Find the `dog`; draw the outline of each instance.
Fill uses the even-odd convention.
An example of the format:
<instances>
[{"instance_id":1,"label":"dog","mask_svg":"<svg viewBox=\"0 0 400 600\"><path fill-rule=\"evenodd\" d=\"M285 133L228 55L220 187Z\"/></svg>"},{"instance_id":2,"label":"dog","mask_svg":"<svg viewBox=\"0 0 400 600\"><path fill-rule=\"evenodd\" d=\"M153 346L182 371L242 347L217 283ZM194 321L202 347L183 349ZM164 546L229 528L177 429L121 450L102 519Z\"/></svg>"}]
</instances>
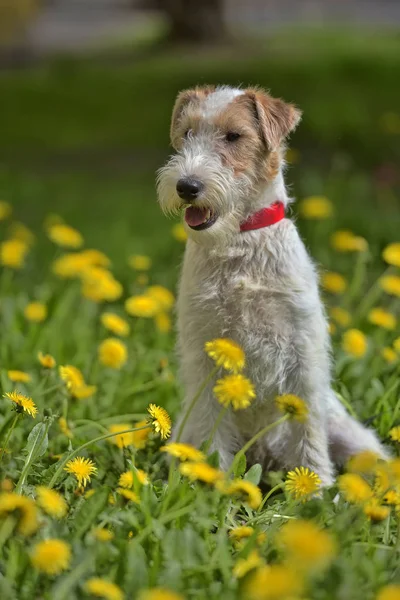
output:
<instances>
[{"instance_id":1,"label":"dog","mask_svg":"<svg viewBox=\"0 0 400 600\"><path fill-rule=\"evenodd\" d=\"M280 414L274 401L279 394L296 394L308 404L308 417L304 423L289 420L272 429L252 450L250 461L262 463L264 470L287 469L304 466L317 473L325 486L333 484L335 465L342 465L352 456L366 449L386 458L386 452L373 432L351 417L344 409L331 387L331 363L328 325L319 293L317 272L293 222L283 214L290 201L284 184L285 140L301 120L300 109L258 88L238 89L227 86L207 86L181 91L173 109L170 134L172 145L176 152L158 172L157 187L159 203L166 214L184 212L184 224L188 237L178 293L178 349L180 360L180 375L185 391L182 418L199 385L209 374L213 364L204 351L205 342L219 337L232 338L244 349L246 357L246 374L255 386L256 400L245 410L227 413L214 437L211 450L218 450L221 468L226 470L231 464L235 453L260 429L277 420ZM214 381L209 381L184 427L181 440L198 447L208 438L221 408L213 394Z\"/></svg>"}]
</instances>

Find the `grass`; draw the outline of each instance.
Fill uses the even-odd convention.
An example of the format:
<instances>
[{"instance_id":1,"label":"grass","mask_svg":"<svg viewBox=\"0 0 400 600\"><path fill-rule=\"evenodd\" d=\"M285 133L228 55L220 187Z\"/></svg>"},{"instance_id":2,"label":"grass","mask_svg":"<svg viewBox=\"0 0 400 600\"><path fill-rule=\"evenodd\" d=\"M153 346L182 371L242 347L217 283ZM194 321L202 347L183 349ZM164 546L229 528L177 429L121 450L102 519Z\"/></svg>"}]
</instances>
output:
<instances>
[{"instance_id":1,"label":"grass","mask_svg":"<svg viewBox=\"0 0 400 600\"><path fill-rule=\"evenodd\" d=\"M0 496L0 589L2 598L78 599L93 596L93 576L115 583L118 589L99 584L104 598L142 598L146 600L215 599L256 599L375 600L385 585L399 582L398 495L370 518L363 503L351 503L337 485L302 503L285 487L286 473L262 473L261 468L236 461L235 476L260 487L263 500L260 508L211 484L193 483L168 463L159 434L152 430L143 449L135 446L131 437L123 449L111 441L109 427L118 423L129 429L148 416L150 402L166 408L175 422L181 395L176 373L173 330L162 331L158 320L132 317L124 309L125 298L143 293L151 283L175 291L184 246L170 235L172 224L161 215L155 199L154 171L167 151L168 120L174 95L179 88L203 81L251 81L271 86L274 93L295 101L305 109L305 118L292 144L297 151L287 176L294 196L301 200L310 195L327 195L335 210L327 220L308 221L294 203L292 215L322 272L336 271L347 280L347 290L341 295L322 290L326 306L348 309L351 321L344 326L333 322L334 386L348 408L360 419L374 426L397 457L398 445L388 432L400 423L399 360L393 345L398 335L399 297L385 293L376 282L387 268L381 256L385 247L398 239L398 194L391 166L399 154L396 125L388 128L381 116L397 110L397 89L392 73L398 63L398 36L294 35L290 32L262 43L256 57L251 46L233 63L230 49L215 57L199 55L178 58L172 53L119 67L88 61L61 61L26 72L1 74L0 82L3 110L0 115L2 169L0 173L1 199L13 205L12 221L24 221L37 237L22 269L0 269L1 364L1 395L16 389L32 398L38 409L36 417L18 413L14 402L2 397L0 404L1 490L5 494L18 490L23 500ZM95 302L83 296L80 279L64 280L53 275L51 265L64 251L49 241L43 223L49 213L56 213L83 233L86 248L98 248L111 258L113 275L123 285L123 295L113 303ZM99 359L99 345L113 334L102 325L101 316L107 309L129 321L131 334L122 340L129 358L121 368L110 368ZM80 369L87 384L97 386L95 395L78 401L60 378L58 367L70 364ZM387 490L376 486L388 474L388 486L398 493L398 459L381 473L373 466L363 475L380 506ZM350 229L368 241L368 249L360 253L339 253L331 246L330 235L338 229ZM90 459L97 469L84 491L63 467L72 454ZM343 334L355 325L368 340L368 351L358 358L343 350ZM37 487L51 485L67 503L67 513L57 518L48 513L60 500L41 501ZM369 309L380 305L398 318L393 330L369 322ZM148 283L127 264L129 255L148 254L152 260ZM32 299L46 304L48 317L41 323L29 322L23 311ZM300 521L300 552L293 539L284 551L285 525ZM49 537L62 540L68 547L51 547L50 558L41 561L38 544ZM131 470L133 501L118 492L120 474ZM58 366L45 370L37 359L39 350L53 355ZM31 381L14 383L7 372L15 368L27 373ZM251 535L235 541L230 532L245 524ZM0 222L0 241L10 237L10 219ZM172 596L143 593L158 586L171 591ZM146 486L137 481L136 467L146 472L149 482ZM34 530L20 532L24 514ZM307 522L311 521L328 534L322 538ZM206 461L216 469L219 457L211 455ZM252 559L256 568L239 578ZM378 600L392 600L398 596L380 596ZM39 510L37 523L31 503ZM275 565L269 572L264 563Z\"/></svg>"}]
</instances>

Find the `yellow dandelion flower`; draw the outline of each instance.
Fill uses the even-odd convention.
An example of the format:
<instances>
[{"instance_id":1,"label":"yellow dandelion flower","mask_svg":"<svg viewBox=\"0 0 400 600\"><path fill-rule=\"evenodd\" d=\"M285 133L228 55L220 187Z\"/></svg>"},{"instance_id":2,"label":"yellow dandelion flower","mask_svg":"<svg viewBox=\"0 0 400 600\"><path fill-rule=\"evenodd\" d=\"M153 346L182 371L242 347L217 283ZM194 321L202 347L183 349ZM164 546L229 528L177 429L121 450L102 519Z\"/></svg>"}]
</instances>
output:
<instances>
[{"instance_id":1,"label":"yellow dandelion flower","mask_svg":"<svg viewBox=\"0 0 400 600\"><path fill-rule=\"evenodd\" d=\"M182 461L200 462L204 462L206 457L204 453L192 446L188 444L182 443L176 443L174 442L162 447L161 446L161 451L170 454L170 455L178 458Z\"/></svg>"},{"instance_id":2,"label":"yellow dandelion flower","mask_svg":"<svg viewBox=\"0 0 400 600\"><path fill-rule=\"evenodd\" d=\"M395 296L400 297L400 276L392 275L388 275L383 277L379 280L380 287L387 293Z\"/></svg>"},{"instance_id":3,"label":"yellow dandelion flower","mask_svg":"<svg viewBox=\"0 0 400 600\"><path fill-rule=\"evenodd\" d=\"M79 487L84 488L91 480L91 476L95 474L97 470L94 463L90 459L81 457L77 457L69 461L68 461L64 469L67 473L74 475L77 480Z\"/></svg>"},{"instance_id":4,"label":"yellow dandelion flower","mask_svg":"<svg viewBox=\"0 0 400 600\"><path fill-rule=\"evenodd\" d=\"M2 481L0 484L0 490L6 492L10 492L12 491L14 486L12 480L6 478L2 480Z\"/></svg>"},{"instance_id":5,"label":"yellow dandelion flower","mask_svg":"<svg viewBox=\"0 0 400 600\"><path fill-rule=\"evenodd\" d=\"M53 262L52 269L53 273L58 277L67 279L83 277L88 270L92 267L101 267L105 268L110 266L110 261L106 255L99 251L94 249L90 249L79 252L73 252L64 254Z\"/></svg>"},{"instance_id":6,"label":"yellow dandelion flower","mask_svg":"<svg viewBox=\"0 0 400 600\"><path fill-rule=\"evenodd\" d=\"M374 472L378 462L379 456L375 453L373 451L365 450L351 457L348 462L346 466L346 470L351 473L360 473L369 474Z\"/></svg>"},{"instance_id":7,"label":"yellow dandelion flower","mask_svg":"<svg viewBox=\"0 0 400 600\"><path fill-rule=\"evenodd\" d=\"M222 379L217 380L216 384L213 389L213 391L219 403L226 407L232 405L234 410L240 410L248 407L256 396L254 387L250 380L240 374L225 375Z\"/></svg>"},{"instance_id":8,"label":"yellow dandelion flower","mask_svg":"<svg viewBox=\"0 0 400 600\"><path fill-rule=\"evenodd\" d=\"M368 344L367 339L363 332L357 329L351 329L343 333L342 340L342 347L345 352L350 355L356 358L362 358L366 353L368 348Z\"/></svg>"},{"instance_id":9,"label":"yellow dandelion flower","mask_svg":"<svg viewBox=\"0 0 400 600\"><path fill-rule=\"evenodd\" d=\"M239 540L245 539L251 536L254 532L253 528L254 527L242 525L244 526L239 526L234 528L229 531L229 535L232 539L236 541L236 540L241 541Z\"/></svg>"},{"instance_id":10,"label":"yellow dandelion flower","mask_svg":"<svg viewBox=\"0 0 400 600\"><path fill-rule=\"evenodd\" d=\"M38 520L38 512L35 504L33 500L25 496L21 496L12 492L4 492L0 494L0 519L12 514L18 519L17 528L18 532L25 536L33 535L37 530L39 525Z\"/></svg>"},{"instance_id":11,"label":"yellow dandelion flower","mask_svg":"<svg viewBox=\"0 0 400 600\"><path fill-rule=\"evenodd\" d=\"M3 266L15 269L21 269L24 265L25 258L29 250L29 246L24 242L20 240L16 239L12 239L4 241L0 245L0 262Z\"/></svg>"},{"instance_id":12,"label":"yellow dandelion flower","mask_svg":"<svg viewBox=\"0 0 400 600\"><path fill-rule=\"evenodd\" d=\"M8 379L14 383L29 383L31 380L31 376L27 373L23 371L17 370L8 370L7 373Z\"/></svg>"},{"instance_id":13,"label":"yellow dandelion flower","mask_svg":"<svg viewBox=\"0 0 400 600\"><path fill-rule=\"evenodd\" d=\"M302 520L292 520L285 524L277 534L276 538L278 545L282 547L287 558L298 567L307 571L312 571L326 568L336 556L337 550L337 546L331 535L326 531L320 529L317 525L310 521Z\"/></svg>"},{"instance_id":14,"label":"yellow dandelion flower","mask_svg":"<svg viewBox=\"0 0 400 600\"><path fill-rule=\"evenodd\" d=\"M308 408L304 400L293 394L286 394L277 397L275 401L279 410L284 413L289 415L293 418L303 423L306 419L308 414Z\"/></svg>"},{"instance_id":15,"label":"yellow dandelion flower","mask_svg":"<svg viewBox=\"0 0 400 600\"><path fill-rule=\"evenodd\" d=\"M171 420L167 412L164 408L157 406L153 404L150 404L147 410L151 417L151 423L153 427L155 432L160 434L161 439L166 439L170 436L171 432Z\"/></svg>"},{"instance_id":16,"label":"yellow dandelion flower","mask_svg":"<svg viewBox=\"0 0 400 600\"><path fill-rule=\"evenodd\" d=\"M38 411L36 406L32 399L32 398L26 396L16 391L11 392L7 392L4 396L13 402L16 406L17 412L25 412L34 418L36 417Z\"/></svg>"},{"instance_id":17,"label":"yellow dandelion flower","mask_svg":"<svg viewBox=\"0 0 400 600\"><path fill-rule=\"evenodd\" d=\"M83 238L79 231L67 225L61 223L52 225L48 230L48 235L51 241L57 245L63 247L77 249L75 248L80 248L83 244Z\"/></svg>"},{"instance_id":18,"label":"yellow dandelion flower","mask_svg":"<svg viewBox=\"0 0 400 600\"><path fill-rule=\"evenodd\" d=\"M396 352L393 348L389 347L383 347L381 351L381 355L386 362L390 364L396 362L399 358Z\"/></svg>"},{"instance_id":19,"label":"yellow dandelion flower","mask_svg":"<svg viewBox=\"0 0 400 600\"><path fill-rule=\"evenodd\" d=\"M34 567L40 571L52 576L57 575L69 568L71 560L71 548L69 544L60 539L51 538L53 539L47 539L36 544L33 548L31 555L31 561Z\"/></svg>"},{"instance_id":20,"label":"yellow dandelion flower","mask_svg":"<svg viewBox=\"0 0 400 600\"><path fill-rule=\"evenodd\" d=\"M160 285L155 285L149 287L146 292L148 296L152 298L158 302L160 310L168 312L173 307L175 300L174 295L166 288Z\"/></svg>"},{"instance_id":21,"label":"yellow dandelion flower","mask_svg":"<svg viewBox=\"0 0 400 600\"><path fill-rule=\"evenodd\" d=\"M139 501L139 496L133 491L125 488L119 487L118 487L116 491L120 495L127 500L135 503L138 504L140 500Z\"/></svg>"},{"instance_id":22,"label":"yellow dandelion flower","mask_svg":"<svg viewBox=\"0 0 400 600\"><path fill-rule=\"evenodd\" d=\"M388 491L392 484L392 476L390 470L390 466L386 463L380 463L376 468L374 473L375 477L374 486L375 493L381 496Z\"/></svg>"},{"instance_id":23,"label":"yellow dandelion flower","mask_svg":"<svg viewBox=\"0 0 400 600\"><path fill-rule=\"evenodd\" d=\"M249 481L244 480L240 479L236 479L229 483L224 491L229 495L238 495L242 497L244 502L249 505L253 509L257 509L262 501L262 495L259 487Z\"/></svg>"},{"instance_id":24,"label":"yellow dandelion flower","mask_svg":"<svg viewBox=\"0 0 400 600\"><path fill-rule=\"evenodd\" d=\"M11 239L16 239L24 243L28 246L32 246L35 241L35 236L32 232L24 223L16 221L11 224L9 230Z\"/></svg>"},{"instance_id":25,"label":"yellow dandelion flower","mask_svg":"<svg viewBox=\"0 0 400 600\"><path fill-rule=\"evenodd\" d=\"M225 338L218 338L205 343L205 350L209 357L213 359L217 365L235 373L237 373L243 370L245 365L245 355L243 349L233 340Z\"/></svg>"},{"instance_id":26,"label":"yellow dandelion flower","mask_svg":"<svg viewBox=\"0 0 400 600\"><path fill-rule=\"evenodd\" d=\"M400 442L400 425L395 427L394 427L389 431L389 435L392 441L399 442Z\"/></svg>"},{"instance_id":27,"label":"yellow dandelion flower","mask_svg":"<svg viewBox=\"0 0 400 600\"><path fill-rule=\"evenodd\" d=\"M167 313L163 312L156 314L154 318L157 329L162 333L169 333L172 327L172 323L171 319Z\"/></svg>"},{"instance_id":28,"label":"yellow dandelion flower","mask_svg":"<svg viewBox=\"0 0 400 600\"><path fill-rule=\"evenodd\" d=\"M134 482L134 475L132 470L125 472L121 474L119 479L118 486L124 488L129 489L133 488ZM142 485L147 485L149 482L147 474L143 470L139 469L135 469L135 475L138 482Z\"/></svg>"},{"instance_id":29,"label":"yellow dandelion flower","mask_svg":"<svg viewBox=\"0 0 400 600\"><path fill-rule=\"evenodd\" d=\"M395 506L397 508L399 508L400 504L400 489L396 488L398 489L393 489L386 492L382 498L382 502L383 504Z\"/></svg>"},{"instance_id":30,"label":"yellow dandelion flower","mask_svg":"<svg viewBox=\"0 0 400 600\"><path fill-rule=\"evenodd\" d=\"M67 504L63 497L56 491L52 489L41 486L36 487L37 497L37 502L40 507L50 516L57 518L61 518L65 516L67 512Z\"/></svg>"},{"instance_id":31,"label":"yellow dandelion flower","mask_svg":"<svg viewBox=\"0 0 400 600\"><path fill-rule=\"evenodd\" d=\"M107 301L111 302L120 298L123 293L123 286L113 277L112 273L104 268L93 266L83 271L82 278L82 295L86 298L95 302L100 302Z\"/></svg>"},{"instance_id":32,"label":"yellow dandelion flower","mask_svg":"<svg viewBox=\"0 0 400 600\"><path fill-rule=\"evenodd\" d=\"M363 510L364 514L372 521L377 522L381 521L385 519L389 516L390 512L390 508L387 506L381 504L377 499L373 498L364 505Z\"/></svg>"},{"instance_id":33,"label":"yellow dandelion flower","mask_svg":"<svg viewBox=\"0 0 400 600\"><path fill-rule=\"evenodd\" d=\"M126 345L120 340L116 338L108 338L99 345L98 352L100 362L105 366L115 369L121 369L126 364L128 357L128 353Z\"/></svg>"},{"instance_id":34,"label":"yellow dandelion flower","mask_svg":"<svg viewBox=\"0 0 400 600\"><path fill-rule=\"evenodd\" d=\"M180 465L180 471L183 475L187 477L192 481L198 480L209 484L214 484L224 479L224 474L216 468L212 467L206 463L194 462L185 462Z\"/></svg>"},{"instance_id":35,"label":"yellow dandelion flower","mask_svg":"<svg viewBox=\"0 0 400 600\"><path fill-rule=\"evenodd\" d=\"M273 564L264 566L257 569L251 576L245 587L246 600L286 600L298 598L303 591L304 583L300 573L295 569L288 565Z\"/></svg>"},{"instance_id":36,"label":"yellow dandelion flower","mask_svg":"<svg viewBox=\"0 0 400 600\"><path fill-rule=\"evenodd\" d=\"M27 304L24 310L24 315L27 320L32 322L39 323L43 322L47 317L47 309L46 305L40 302L32 302Z\"/></svg>"},{"instance_id":37,"label":"yellow dandelion flower","mask_svg":"<svg viewBox=\"0 0 400 600\"><path fill-rule=\"evenodd\" d=\"M397 321L395 315L387 311L381 307L376 307L369 312L368 317L369 322L373 324L388 330L395 330Z\"/></svg>"},{"instance_id":38,"label":"yellow dandelion flower","mask_svg":"<svg viewBox=\"0 0 400 600\"><path fill-rule=\"evenodd\" d=\"M184 600L184 598L181 594L162 588L154 588L150 590L144 590L140 592L138 596L138 600Z\"/></svg>"},{"instance_id":39,"label":"yellow dandelion flower","mask_svg":"<svg viewBox=\"0 0 400 600\"><path fill-rule=\"evenodd\" d=\"M340 294L344 293L347 287L347 282L345 278L341 274L334 272L326 272L322 274L321 280L322 286L327 292L334 294Z\"/></svg>"},{"instance_id":40,"label":"yellow dandelion flower","mask_svg":"<svg viewBox=\"0 0 400 600\"><path fill-rule=\"evenodd\" d=\"M111 541L115 537L113 532L108 529L102 527L98 527L93 529L91 533L95 539L102 542L106 542Z\"/></svg>"},{"instance_id":41,"label":"yellow dandelion flower","mask_svg":"<svg viewBox=\"0 0 400 600\"><path fill-rule=\"evenodd\" d=\"M85 498L88 499L93 496L95 495L96 491L93 489L91 489L87 491L84 495Z\"/></svg>"},{"instance_id":42,"label":"yellow dandelion flower","mask_svg":"<svg viewBox=\"0 0 400 600\"><path fill-rule=\"evenodd\" d=\"M133 296L127 299L125 303L125 309L128 314L135 317L151 318L155 317L158 312L160 312L160 307L159 303L155 298L150 296L146 294L139 295Z\"/></svg>"},{"instance_id":43,"label":"yellow dandelion flower","mask_svg":"<svg viewBox=\"0 0 400 600\"><path fill-rule=\"evenodd\" d=\"M74 397L78 399L84 399L88 398L92 396L96 393L97 389L97 387L93 385L88 385L84 384L78 388L74 388L70 391Z\"/></svg>"},{"instance_id":44,"label":"yellow dandelion flower","mask_svg":"<svg viewBox=\"0 0 400 600\"><path fill-rule=\"evenodd\" d=\"M55 367L56 366L56 362L54 358L54 357L49 354L44 354L40 351L38 354L38 359L42 367L50 369Z\"/></svg>"},{"instance_id":45,"label":"yellow dandelion flower","mask_svg":"<svg viewBox=\"0 0 400 600\"><path fill-rule=\"evenodd\" d=\"M61 378L65 383L68 390L72 396L78 399L84 399L89 397L93 395L97 390L96 386L91 386L86 384L82 373L79 369L71 365L64 365L59 367L59 373Z\"/></svg>"},{"instance_id":46,"label":"yellow dandelion flower","mask_svg":"<svg viewBox=\"0 0 400 600\"><path fill-rule=\"evenodd\" d=\"M9 203L4 201L0 201L0 221L7 219L11 215L12 211L12 207Z\"/></svg>"},{"instance_id":47,"label":"yellow dandelion flower","mask_svg":"<svg viewBox=\"0 0 400 600\"><path fill-rule=\"evenodd\" d=\"M65 436L71 439L72 439L73 435L73 434L70 428L69 428L67 420L63 417L59 417L58 424L61 431Z\"/></svg>"},{"instance_id":48,"label":"yellow dandelion flower","mask_svg":"<svg viewBox=\"0 0 400 600\"><path fill-rule=\"evenodd\" d=\"M128 336L130 332L130 326L126 321L116 314L108 312L101 314L101 322L104 327L116 335L124 337Z\"/></svg>"},{"instance_id":49,"label":"yellow dandelion flower","mask_svg":"<svg viewBox=\"0 0 400 600\"><path fill-rule=\"evenodd\" d=\"M400 267L400 242L390 243L383 251L382 256L386 263L395 266Z\"/></svg>"},{"instance_id":50,"label":"yellow dandelion flower","mask_svg":"<svg viewBox=\"0 0 400 600\"><path fill-rule=\"evenodd\" d=\"M187 241L188 236L186 231L182 223L176 223L172 228L172 236L178 241L183 243Z\"/></svg>"},{"instance_id":51,"label":"yellow dandelion flower","mask_svg":"<svg viewBox=\"0 0 400 600\"><path fill-rule=\"evenodd\" d=\"M322 196L311 196L306 198L299 203L299 211L302 217L307 219L318 220L326 219L331 217L333 213L333 206L331 202L326 197Z\"/></svg>"},{"instance_id":52,"label":"yellow dandelion flower","mask_svg":"<svg viewBox=\"0 0 400 600\"><path fill-rule=\"evenodd\" d=\"M109 438L109 442L116 445L120 448L123 448L132 445L137 449L142 449L146 446L151 430L150 424L148 427L144 428L149 423L145 420L144 420L132 425L126 423L110 425L108 428L111 433L116 433L134 428L140 429L138 431L122 434Z\"/></svg>"},{"instance_id":53,"label":"yellow dandelion flower","mask_svg":"<svg viewBox=\"0 0 400 600\"><path fill-rule=\"evenodd\" d=\"M368 248L368 243L363 237L357 236L352 232L348 230L339 230L332 234L330 239L331 245L336 251L341 252L365 252Z\"/></svg>"},{"instance_id":54,"label":"yellow dandelion flower","mask_svg":"<svg viewBox=\"0 0 400 600\"><path fill-rule=\"evenodd\" d=\"M343 496L348 502L356 504L361 504L371 499L373 494L372 490L368 483L359 475L355 473L348 473L340 476L338 479L338 486Z\"/></svg>"},{"instance_id":55,"label":"yellow dandelion flower","mask_svg":"<svg viewBox=\"0 0 400 600\"><path fill-rule=\"evenodd\" d=\"M376 600L400 600L400 584L396 585L397 584L391 584L381 588L376 598Z\"/></svg>"},{"instance_id":56,"label":"yellow dandelion flower","mask_svg":"<svg viewBox=\"0 0 400 600\"><path fill-rule=\"evenodd\" d=\"M305 467L299 467L301 468L296 468L292 471L288 472L285 484L285 489L297 500L305 501L308 499L319 490L322 481L316 473Z\"/></svg>"},{"instance_id":57,"label":"yellow dandelion flower","mask_svg":"<svg viewBox=\"0 0 400 600\"><path fill-rule=\"evenodd\" d=\"M246 558L239 558L235 564L232 572L234 577L241 579L251 571L264 565L264 561L259 554L257 550L252 550Z\"/></svg>"},{"instance_id":58,"label":"yellow dandelion flower","mask_svg":"<svg viewBox=\"0 0 400 600\"><path fill-rule=\"evenodd\" d=\"M133 255L128 258L128 263L131 268L138 271L148 271L151 267L152 266L152 262L151 258L145 255Z\"/></svg>"},{"instance_id":59,"label":"yellow dandelion flower","mask_svg":"<svg viewBox=\"0 0 400 600\"><path fill-rule=\"evenodd\" d=\"M340 307L332 307L329 312L332 319L338 324L343 327L347 327L350 323L351 321L351 317L350 313L346 310Z\"/></svg>"},{"instance_id":60,"label":"yellow dandelion flower","mask_svg":"<svg viewBox=\"0 0 400 600\"><path fill-rule=\"evenodd\" d=\"M87 593L97 597L102 598L106 600L123 600L124 596L123 592L119 586L114 583L104 579L100 578L91 578L85 582L84 589Z\"/></svg>"},{"instance_id":61,"label":"yellow dandelion flower","mask_svg":"<svg viewBox=\"0 0 400 600\"><path fill-rule=\"evenodd\" d=\"M393 348L394 348L396 352L400 354L400 337L399 337L395 339L393 343Z\"/></svg>"}]
</instances>

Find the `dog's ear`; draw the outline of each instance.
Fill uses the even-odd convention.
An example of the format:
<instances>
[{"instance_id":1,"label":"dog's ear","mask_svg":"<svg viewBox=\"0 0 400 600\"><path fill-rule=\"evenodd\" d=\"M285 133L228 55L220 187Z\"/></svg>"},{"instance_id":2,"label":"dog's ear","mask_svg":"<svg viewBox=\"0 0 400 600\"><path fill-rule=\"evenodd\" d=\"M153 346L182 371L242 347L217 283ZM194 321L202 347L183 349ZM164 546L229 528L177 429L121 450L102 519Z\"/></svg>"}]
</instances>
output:
<instances>
[{"instance_id":1,"label":"dog's ear","mask_svg":"<svg viewBox=\"0 0 400 600\"><path fill-rule=\"evenodd\" d=\"M277 149L282 141L295 129L301 118L301 112L295 105L286 103L282 100L271 97L267 92L257 89L248 89L245 93L251 99L262 138L268 150L272 151Z\"/></svg>"},{"instance_id":2,"label":"dog's ear","mask_svg":"<svg viewBox=\"0 0 400 600\"><path fill-rule=\"evenodd\" d=\"M203 99L215 90L215 86L204 86L202 87L197 87L181 91L178 95L172 112L170 132L170 136L172 145L175 146L178 140L176 133L179 128L180 123L185 113L185 110L189 104L199 103L201 99Z\"/></svg>"}]
</instances>

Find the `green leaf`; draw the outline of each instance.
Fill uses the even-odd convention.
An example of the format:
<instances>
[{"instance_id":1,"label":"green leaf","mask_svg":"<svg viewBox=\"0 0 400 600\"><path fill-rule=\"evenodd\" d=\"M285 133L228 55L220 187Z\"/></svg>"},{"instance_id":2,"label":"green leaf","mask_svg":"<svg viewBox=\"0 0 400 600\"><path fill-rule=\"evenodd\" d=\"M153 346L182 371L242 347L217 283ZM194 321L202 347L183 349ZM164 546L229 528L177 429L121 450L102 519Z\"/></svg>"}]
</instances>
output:
<instances>
[{"instance_id":1,"label":"green leaf","mask_svg":"<svg viewBox=\"0 0 400 600\"><path fill-rule=\"evenodd\" d=\"M129 595L135 596L137 590L148 586L149 579L148 572L148 560L145 552L143 548L133 540L127 544L127 549L125 555L125 564L124 589L129 597Z\"/></svg>"},{"instance_id":2,"label":"green leaf","mask_svg":"<svg viewBox=\"0 0 400 600\"><path fill-rule=\"evenodd\" d=\"M90 528L99 515L107 505L108 497L110 492L109 488L103 488L100 490L96 490L95 494L89 498L85 500L80 509L74 514L73 525L74 538L77 539L81 538Z\"/></svg>"},{"instance_id":3,"label":"green leaf","mask_svg":"<svg viewBox=\"0 0 400 600\"><path fill-rule=\"evenodd\" d=\"M248 470L244 477L245 480L249 481L255 485L257 485L260 483L262 475L262 467L260 464L256 463Z\"/></svg>"},{"instance_id":4,"label":"green leaf","mask_svg":"<svg viewBox=\"0 0 400 600\"><path fill-rule=\"evenodd\" d=\"M46 452L48 445L48 436L47 434L48 426L45 422L41 422L34 426L30 433L28 437L27 444L23 450L27 455L31 455L30 458L30 463L32 463Z\"/></svg>"}]
</instances>

